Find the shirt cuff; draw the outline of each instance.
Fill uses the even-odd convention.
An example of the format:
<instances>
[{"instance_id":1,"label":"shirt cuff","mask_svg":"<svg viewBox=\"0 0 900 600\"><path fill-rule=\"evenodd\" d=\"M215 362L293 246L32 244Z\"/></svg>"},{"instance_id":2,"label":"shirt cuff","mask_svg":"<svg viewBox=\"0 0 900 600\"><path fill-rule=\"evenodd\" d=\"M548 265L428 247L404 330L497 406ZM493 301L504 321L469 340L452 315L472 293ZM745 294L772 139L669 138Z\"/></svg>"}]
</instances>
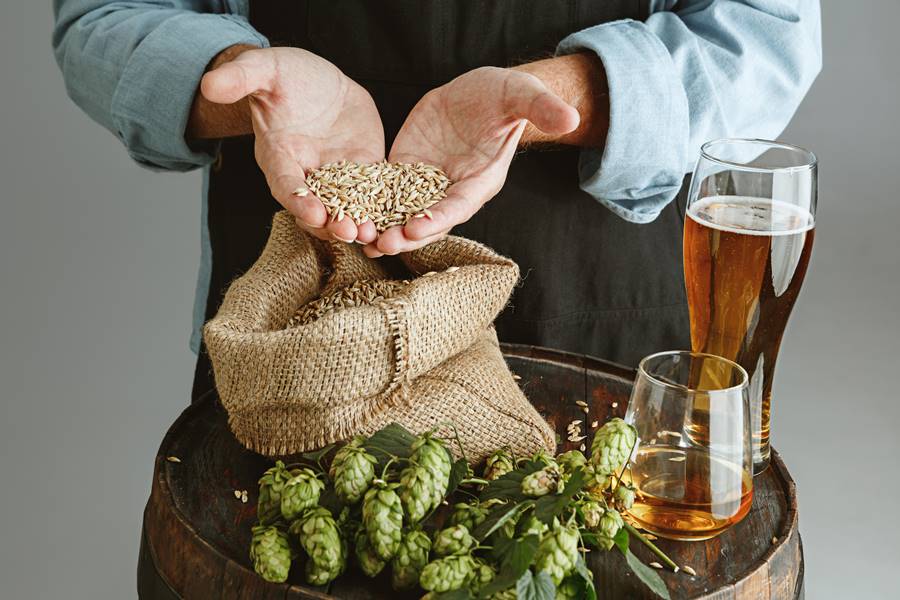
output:
<instances>
[{"instance_id":1,"label":"shirt cuff","mask_svg":"<svg viewBox=\"0 0 900 600\"><path fill-rule=\"evenodd\" d=\"M210 61L225 48L237 44L249 44L265 47L269 45L267 39L254 30L244 18L232 15L195 13L186 11L164 21L145 38L133 52L122 74L112 99L111 115L118 134L135 160L152 168L171 170L186 170L210 163L217 151L218 142L204 141L188 144L185 138L185 132L193 101L201 79Z\"/></svg>"},{"instance_id":2,"label":"shirt cuff","mask_svg":"<svg viewBox=\"0 0 900 600\"><path fill-rule=\"evenodd\" d=\"M661 41L640 22L625 20L595 26L570 35L559 43L556 54L568 54L587 50L595 53L603 63L608 83L610 110L609 128L604 149L583 149L579 162L580 187L620 217L631 222L644 223L654 220L680 190L688 157L689 113L687 97L671 56Z\"/></svg>"}]
</instances>

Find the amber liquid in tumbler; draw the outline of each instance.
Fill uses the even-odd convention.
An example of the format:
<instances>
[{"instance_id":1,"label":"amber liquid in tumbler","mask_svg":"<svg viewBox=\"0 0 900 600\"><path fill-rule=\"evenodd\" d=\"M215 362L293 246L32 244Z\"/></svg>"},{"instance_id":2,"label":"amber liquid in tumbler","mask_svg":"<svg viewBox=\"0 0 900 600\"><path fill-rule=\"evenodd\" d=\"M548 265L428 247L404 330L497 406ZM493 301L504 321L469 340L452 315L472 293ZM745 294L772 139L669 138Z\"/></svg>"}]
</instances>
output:
<instances>
[{"instance_id":1,"label":"amber liquid in tumbler","mask_svg":"<svg viewBox=\"0 0 900 600\"><path fill-rule=\"evenodd\" d=\"M787 203L736 196L717 196L703 199L691 205L685 222L684 245L684 269L690 316L692 350L721 356L739 363L748 372L755 471L765 470L769 459L770 414L772 381L777 354L788 319L801 287L807 268L814 239L813 218L808 211Z\"/></svg>"},{"instance_id":2,"label":"amber liquid in tumbler","mask_svg":"<svg viewBox=\"0 0 900 600\"><path fill-rule=\"evenodd\" d=\"M742 519L750 510L752 499L752 474L737 464L717 458L704 449L694 449L671 446L649 446L641 448L622 479L633 484L637 490L635 503L628 512L644 529L662 537L683 540L702 540L714 537Z\"/></svg>"}]
</instances>

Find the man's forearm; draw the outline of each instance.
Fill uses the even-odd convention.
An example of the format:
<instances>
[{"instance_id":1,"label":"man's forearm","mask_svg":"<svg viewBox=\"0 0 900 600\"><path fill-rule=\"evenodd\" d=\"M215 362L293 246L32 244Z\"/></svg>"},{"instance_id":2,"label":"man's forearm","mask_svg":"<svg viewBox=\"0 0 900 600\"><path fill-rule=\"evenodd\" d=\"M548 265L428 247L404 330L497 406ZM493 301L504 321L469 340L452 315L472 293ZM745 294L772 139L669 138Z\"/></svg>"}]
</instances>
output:
<instances>
[{"instance_id":1,"label":"man's forearm","mask_svg":"<svg viewBox=\"0 0 900 600\"><path fill-rule=\"evenodd\" d=\"M212 139L243 135L253 133L248 100L245 98L233 104L219 104L208 101L202 95L198 87L193 103L186 133L187 139ZM232 60L245 51L259 48L251 45L236 45L228 48L219 53L211 62L207 70L212 70L221 65Z\"/></svg>"},{"instance_id":2,"label":"man's forearm","mask_svg":"<svg viewBox=\"0 0 900 600\"><path fill-rule=\"evenodd\" d=\"M520 65L513 68L537 76L554 93L578 110L581 119L578 128L573 132L560 136L548 136L530 124L526 128L521 141L521 146L539 143L552 143L581 146L604 147L609 123L609 97L606 77L602 63L598 57L591 53L576 53Z\"/></svg>"}]
</instances>

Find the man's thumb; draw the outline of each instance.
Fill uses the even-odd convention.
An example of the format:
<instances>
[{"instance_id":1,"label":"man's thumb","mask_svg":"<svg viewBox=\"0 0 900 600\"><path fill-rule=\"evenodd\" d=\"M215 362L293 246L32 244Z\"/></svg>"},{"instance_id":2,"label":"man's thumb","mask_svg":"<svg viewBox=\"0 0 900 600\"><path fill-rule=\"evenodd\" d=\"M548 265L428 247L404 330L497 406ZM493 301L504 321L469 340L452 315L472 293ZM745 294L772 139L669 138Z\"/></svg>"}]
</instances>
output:
<instances>
[{"instance_id":1,"label":"man's thumb","mask_svg":"<svg viewBox=\"0 0 900 600\"><path fill-rule=\"evenodd\" d=\"M241 54L235 59L219 66L205 74L201 81L200 90L204 98L212 102L222 104L232 104L249 95L262 91L271 91L275 73L273 61L262 55L266 50L251 50Z\"/></svg>"}]
</instances>

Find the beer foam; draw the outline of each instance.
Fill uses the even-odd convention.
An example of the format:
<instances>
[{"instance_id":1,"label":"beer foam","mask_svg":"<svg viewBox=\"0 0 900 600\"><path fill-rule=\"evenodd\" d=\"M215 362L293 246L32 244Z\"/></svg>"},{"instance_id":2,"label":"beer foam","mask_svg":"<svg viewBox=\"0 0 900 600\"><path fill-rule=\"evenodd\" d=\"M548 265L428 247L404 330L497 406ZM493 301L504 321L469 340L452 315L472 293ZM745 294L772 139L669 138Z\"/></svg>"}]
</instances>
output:
<instances>
[{"instance_id":1,"label":"beer foam","mask_svg":"<svg viewBox=\"0 0 900 600\"><path fill-rule=\"evenodd\" d=\"M693 203L688 210L688 216L698 223L718 230L746 235L777 236L795 235L814 228L814 218L810 211L800 206L781 201L755 197L737 196L712 196Z\"/></svg>"}]
</instances>

